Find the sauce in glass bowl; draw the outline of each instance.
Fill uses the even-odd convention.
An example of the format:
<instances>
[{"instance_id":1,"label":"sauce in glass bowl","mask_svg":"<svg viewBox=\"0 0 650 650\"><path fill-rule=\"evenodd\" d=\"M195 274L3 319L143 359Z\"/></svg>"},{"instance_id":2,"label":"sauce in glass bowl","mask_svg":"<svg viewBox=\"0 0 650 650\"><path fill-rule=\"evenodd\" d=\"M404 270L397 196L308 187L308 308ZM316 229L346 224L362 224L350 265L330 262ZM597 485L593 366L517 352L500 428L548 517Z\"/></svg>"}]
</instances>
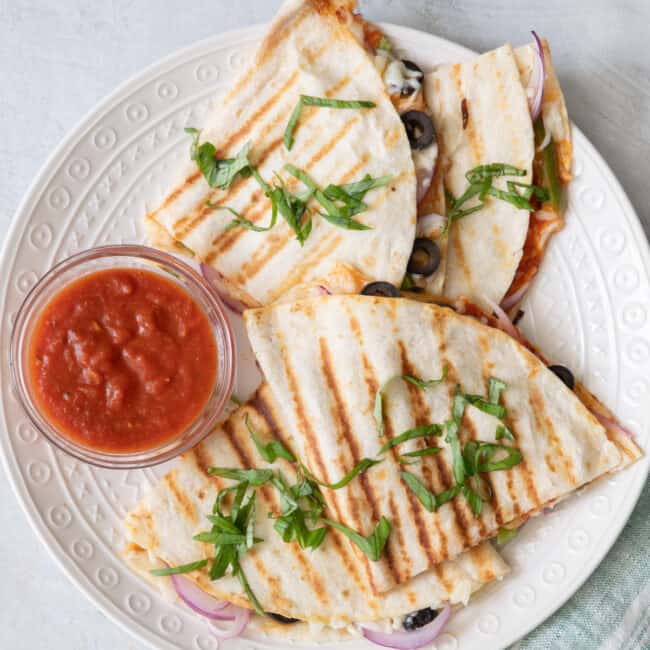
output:
<instances>
[{"instance_id":1,"label":"sauce in glass bowl","mask_svg":"<svg viewBox=\"0 0 650 650\"><path fill-rule=\"evenodd\" d=\"M67 436L86 447L109 452L127 452L153 448L175 437L194 421L207 402L215 382L217 350L208 320L187 292L159 274L139 269L117 268L93 273L71 283L54 296L44 309L32 335L29 367L37 401L44 414Z\"/></svg>"},{"instance_id":2,"label":"sauce in glass bowl","mask_svg":"<svg viewBox=\"0 0 650 650\"><path fill-rule=\"evenodd\" d=\"M10 369L13 392L35 428L51 443L79 460L103 467L121 469L146 467L165 462L195 446L213 430L228 403L236 373L236 345L226 311L214 287L187 262L166 252L135 244L98 246L67 258L50 269L28 293L16 315L10 342Z\"/></svg>"}]
</instances>

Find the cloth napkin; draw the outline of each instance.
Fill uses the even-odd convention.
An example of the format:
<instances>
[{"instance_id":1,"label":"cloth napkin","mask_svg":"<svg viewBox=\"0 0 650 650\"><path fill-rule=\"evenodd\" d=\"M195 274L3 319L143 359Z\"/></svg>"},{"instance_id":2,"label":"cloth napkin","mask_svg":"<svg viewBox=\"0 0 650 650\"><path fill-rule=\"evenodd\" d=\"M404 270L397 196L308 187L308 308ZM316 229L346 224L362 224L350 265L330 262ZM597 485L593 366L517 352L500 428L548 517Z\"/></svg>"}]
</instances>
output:
<instances>
[{"instance_id":1,"label":"cloth napkin","mask_svg":"<svg viewBox=\"0 0 650 650\"><path fill-rule=\"evenodd\" d=\"M577 593L556 613L525 638L512 646L510 650L650 650L650 480L645 486L635 509L619 538L602 563Z\"/></svg>"}]
</instances>

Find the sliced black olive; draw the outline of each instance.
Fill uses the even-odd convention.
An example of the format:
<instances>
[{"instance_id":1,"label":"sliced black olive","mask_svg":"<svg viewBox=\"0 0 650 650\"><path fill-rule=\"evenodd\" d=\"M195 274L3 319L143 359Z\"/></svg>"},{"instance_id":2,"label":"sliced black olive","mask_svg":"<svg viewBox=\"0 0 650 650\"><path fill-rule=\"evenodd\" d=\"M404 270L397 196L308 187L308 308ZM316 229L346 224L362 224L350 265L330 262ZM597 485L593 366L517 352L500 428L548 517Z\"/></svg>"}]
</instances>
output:
<instances>
[{"instance_id":1,"label":"sliced black olive","mask_svg":"<svg viewBox=\"0 0 650 650\"><path fill-rule=\"evenodd\" d=\"M363 287L361 293L362 295L386 297L399 297L400 295L399 289L389 282L378 281L370 283Z\"/></svg>"},{"instance_id":2,"label":"sliced black olive","mask_svg":"<svg viewBox=\"0 0 650 650\"><path fill-rule=\"evenodd\" d=\"M416 110L410 110L402 114L401 118L406 130L410 145L412 149L423 149L429 146L435 140L435 132L432 120L426 113Z\"/></svg>"},{"instance_id":3,"label":"sliced black olive","mask_svg":"<svg viewBox=\"0 0 650 650\"><path fill-rule=\"evenodd\" d=\"M420 628L428 624L434 620L438 614L437 611L427 607L412 613L407 614L404 618L402 624L404 629L408 631L412 631Z\"/></svg>"},{"instance_id":4,"label":"sliced black olive","mask_svg":"<svg viewBox=\"0 0 650 650\"><path fill-rule=\"evenodd\" d=\"M564 366L560 365L552 365L548 367L566 386L573 390L575 385L575 381L574 377L572 373L569 369Z\"/></svg>"},{"instance_id":5,"label":"sliced black olive","mask_svg":"<svg viewBox=\"0 0 650 650\"><path fill-rule=\"evenodd\" d=\"M405 67L408 70L419 74L415 75L411 75L413 76L422 77L424 73L420 67L415 63L409 60L403 59L402 62Z\"/></svg>"},{"instance_id":6,"label":"sliced black olive","mask_svg":"<svg viewBox=\"0 0 650 650\"><path fill-rule=\"evenodd\" d=\"M266 612L266 615L280 623L285 624L292 624L300 621L299 619L287 617L283 616L283 615L271 612Z\"/></svg>"},{"instance_id":7,"label":"sliced black olive","mask_svg":"<svg viewBox=\"0 0 650 650\"><path fill-rule=\"evenodd\" d=\"M513 325L518 325L518 324L525 314L524 310L519 309L516 314L514 318L512 320Z\"/></svg>"},{"instance_id":8,"label":"sliced black olive","mask_svg":"<svg viewBox=\"0 0 650 650\"><path fill-rule=\"evenodd\" d=\"M439 247L433 240L426 238L416 238L414 244L407 268L408 273L412 273L427 276L432 275L437 269L440 263L441 257L441 253Z\"/></svg>"}]
</instances>

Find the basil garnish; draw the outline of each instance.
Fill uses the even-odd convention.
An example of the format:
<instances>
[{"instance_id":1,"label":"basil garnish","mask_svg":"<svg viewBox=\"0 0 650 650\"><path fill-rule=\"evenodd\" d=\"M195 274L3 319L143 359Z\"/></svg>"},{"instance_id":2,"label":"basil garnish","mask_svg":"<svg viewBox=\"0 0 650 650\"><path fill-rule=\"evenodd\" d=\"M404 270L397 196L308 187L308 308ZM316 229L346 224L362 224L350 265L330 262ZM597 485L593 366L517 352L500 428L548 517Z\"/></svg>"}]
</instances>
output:
<instances>
[{"instance_id":1,"label":"basil garnish","mask_svg":"<svg viewBox=\"0 0 650 650\"><path fill-rule=\"evenodd\" d=\"M245 482L255 487L260 486L270 481L274 474L272 470L268 469L234 469L218 467L211 467L207 469L209 474L238 481Z\"/></svg>"},{"instance_id":2,"label":"basil garnish","mask_svg":"<svg viewBox=\"0 0 650 650\"><path fill-rule=\"evenodd\" d=\"M403 379L423 390L434 386L441 383L446 379L448 372L448 366L444 366L441 376L430 380L423 380L417 377L410 375L399 375L392 377L383 384L377 392L375 398L375 402L373 410L373 415L376 422L379 437L384 436L383 415L383 391L385 391L391 382L397 379Z\"/></svg>"},{"instance_id":3,"label":"basil garnish","mask_svg":"<svg viewBox=\"0 0 650 650\"><path fill-rule=\"evenodd\" d=\"M372 561L378 561L382 554L392 529L390 521L383 515L370 535L364 537L352 529L337 522L321 517L321 521L334 528L346 536Z\"/></svg>"},{"instance_id":4,"label":"basil garnish","mask_svg":"<svg viewBox=\"0 0 650 650\"><path fill-rule=\"evenodd\" d=\"M292 112L284 133L284 144L287 149L291 150L294 140L294 133L304 106L314 106L343 109L372 108L376 106L374 102L361 100L346 100L316 97L305 95L301 95Z\"/></svg>"},{"instance_id":5,"label":"basil garnish","mask_svg":"<svg viewBox=\"0 0 650 650\"><path fill-rule=\"evenodd\" d=\"M194 128L189 127L184 130L192 137L192 143L190 149L190 158L196 162L207 183L212 187L227 189L238 175L247 176L250 172L250 164L248 157L252 144L247 142L234 158L221 160L216 158L216 148L211 142L205 142L199 145L198 140L200 136L200 131Z\"/></svg>"},{"instance_id":6,"label":"basil garnish","mask_svg":"<svg viewBox=\"0 0 650 650\"><path fill-rule=\"evenodd\" d=\"M400 455L397 460L402 464L412 464L416 462L418 458L436 454L443 450L438 447L429 447L427 448L421 449L405 453ZM408 460L412 458L416 460Z\"/></svg>"},{"instance_id":7,"label":"basil garnish","mask_svg":"<svg viewBox=\"0 0 650 650\"><path fill-rule=\"evenodd\" d=\"M379 459L363 458L342 478L337 482L329 484L321 481L310 474L310 478L323 487L333 490L339 489L345 486L349 483L359 474L373 466L381 463L384 459Z\"/></svg>"},{"instance_id":8,"label":"basil garnish","mask_svg":"<svg viewBox=\"0 0 650 650\"><path fill-rule=\"evenodd\" d=\"M236 227L242 227L255 232L264 232L272 229L275 225L277 221L277 207L273 202L272 207L272 213L270 222L268 226L258 226L246 218L237 211L228 206L216 204L208 200L205 204L208 208L215 210L227 210L236 217L228 223L224 229L225 232Z\"/></svg>"},{"instance_id":9,"label":"basil garnish","mask_svg":"<svg viewBox=\"0 0 650 650\"><path fill-rule=\"evenodd\" d=\"M150 574L157 577L176 575L186 573L203 568L208 564L208 560L206 559L201 560L179 566L150 570Z\"/></svg>"},{"instance_id":10,"label":"basil garnish","mask_svg":"<svg viewBox=\"0 0 650 650\"><path fill-rule=\"evenodd\" d=\"M530 201L533 195L542 201L547 200L549 196L548 190L535 185L512 181L506 181L507 191L492 186L494 179L501 176L514 176L519 177L527 175L525 170L503 163L493 163L485 165L481 165L467 171L465 175L468 186L461 196L457 198L445 187L445 195L448 206L447 221L440 238L447 234L452 223L457 220L476 212L484 207L487 195L510 203L517 208L532 211L534 208ZM472 206L467 205L470 200L478 196L478 203Z\"/></svg>"},{"instance_id":11,"label":"basil garnish","mask_svg":"<svg viewBox=\"0 0 650 650\"><path fill-rule=\"evenodd\" d=\"M502 527L499 528L496 540L498 545L503 545L515 538L517 536L518 530L517 528L512 528Z\"/></svg>"},{"instance_id":12,"label":"basil garnish","mask_svg":"<svg viewBox=\"0 0 650 650\"><path fill-rule=\"evenodd\" d=\"M279 457L280 457L292 463L296 462L296 460L292 454L287 450L281 442L277 440L273 440L265 444L261 442L259 438L250 426L248 413L245 415L244 421L250 435L261 457L268 463L273 463Z\"/></svg>"},{"instance_id":13,"label":"basil garnish","mask_svg":"<svg viewBox=\"0 0 650 650\"><path fill-rule=\"evenodd\" d=\"M384 453L393 447L407 441L424 437L440 436L442 432L442 426L437 424L430 424L416 427L408 430L386 442L380 449L378 453L380 454Z\"/></svg>"}]
</instances>

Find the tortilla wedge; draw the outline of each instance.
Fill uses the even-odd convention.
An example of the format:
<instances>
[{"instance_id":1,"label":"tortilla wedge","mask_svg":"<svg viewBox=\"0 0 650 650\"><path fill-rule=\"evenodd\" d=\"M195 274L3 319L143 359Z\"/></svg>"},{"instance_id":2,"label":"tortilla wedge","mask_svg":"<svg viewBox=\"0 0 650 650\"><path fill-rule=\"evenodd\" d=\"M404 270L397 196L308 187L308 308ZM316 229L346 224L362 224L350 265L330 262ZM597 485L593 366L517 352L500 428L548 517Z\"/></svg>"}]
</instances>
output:
<instances>
[{"instance_id":1,"label":"tortilla wedge","mask_svg":"<svg viewBox=\"0 0 650 650\"><path fill-rule=\"evenodd\" d=\"M413 301L355 296L332 296L247 311L244 316L254 351L292 432L292 443L311 471L322 480L332 482L346 474L363 457L375 458L382 444L413 427L448 422L456 384L467 393L487 396L488 377L498 378L507 384L501 400L507 409L505 423L514 434L514 443L524 456L522 462L507 470L485 474L494 498L485 503L480 516L476 518L462 494L429 513L403 479L395 448L378 464L340 490L324 490L325 499L339 521L367 534L379 517L385 515L394 525L385 556L378 562L370 562L359 553L358 560L365 563L376 592L381 593L497 534L500 526L534 513L608 472L624 466L642 454L630 440L634 450L629 458L579 399L532 352L502 332L443 307ZM452 452L442 434L434 442L443 451L407 468L433 493L439 494L455 485ZM472 439L493 442L499 420L473 407L467 408L459 430L463 444ZM447 367L446 380L426 390L393 378L407 374L426 380L441 377ZM379 436L376 408L377 392L383 387L383 436ZM406 444L398 453L414 449Z\"/></svg>"},{"instance_id":2,"label":"tortilla wedge","mask_svg":"<svg viewBox=\"0 0 650 650\"><path fill-rule=\"evenodd\" d=\"M271 303L294 286L327 275L338 262L353 267L372 280L385 280L399 285L411 252L415 230L415 171L406 132L379 73L356 32L358 21L351 11L357 3L343 0L286 0L273 21L252 62L217 105L200 135L200 142L213 142L218 159L234 158L248 142L252 146L248 157L268 186L280 186L279 174L289 191L298 195L307 188L284 168L288 163L308 173L322 189L331 184L344 184L362 180L368 174L374 178L389 176L391 182L370 190L364 198L368 208L353 217L369 230L345 229L322 217L323 207L311 199L300 226L306 229L311 217L311 231L301 246L293 229L279 214L277 224L267 232L256 232L240 225L229 229L234 215L223 207L231 208L259 228L271 223L272 204L255 177L236 177L227 189L211 188L189 155L174 186L160 206L146 217L148 232L163 230L154 240L167 237L166 245L180 245L197 259L211 266L223 279L223 290L230 298L250 307ZM304 106L295 130L293 147L289 151L283 139L289 118L301 95L373 102L375 108L341 109Z\"/></svg>"},{"instance_id":3,"label":"tortilla wedge","mask_svg":"<svg viewBox=\"0 0 650 650\"><path fill-rule=\"evenodd\" d=\"M352 623L396 618L423 607L438 607L449 601L453 603L467 602L471 593L490 581L502 578L509 569L489 543L480 545L451 562L443 562L403 586L381 595L373 593L363 564L359 562L347 538L332 530L318 550L301 550L297 543L285 544L273 529L273 522L266 513L279 510L279 497L270 487L258 491L255 535L265 539L242 557L242 565L252 589L265 610L304 621L338 627ZM236 468L279 468L290 483L295 474L290 464L279 458L272 467L261 459L251 439L245 420L263 440L279 439L291 450L288 427L268 385L262 385L250 401L235 412L200 445L183 456L178 464L154 487L124 521L128 543L125 554L128 562L140 571L165 563L173 567L212 555L212 547L192 540L193 535L210 527L205 515L210 514L218 490L231 482L207 474L207 468L215 465ZM251 606L237 579L229 576L211 582L204 569L187 575L208 593L245 607Z\"/></svg>"}]
</instances>

